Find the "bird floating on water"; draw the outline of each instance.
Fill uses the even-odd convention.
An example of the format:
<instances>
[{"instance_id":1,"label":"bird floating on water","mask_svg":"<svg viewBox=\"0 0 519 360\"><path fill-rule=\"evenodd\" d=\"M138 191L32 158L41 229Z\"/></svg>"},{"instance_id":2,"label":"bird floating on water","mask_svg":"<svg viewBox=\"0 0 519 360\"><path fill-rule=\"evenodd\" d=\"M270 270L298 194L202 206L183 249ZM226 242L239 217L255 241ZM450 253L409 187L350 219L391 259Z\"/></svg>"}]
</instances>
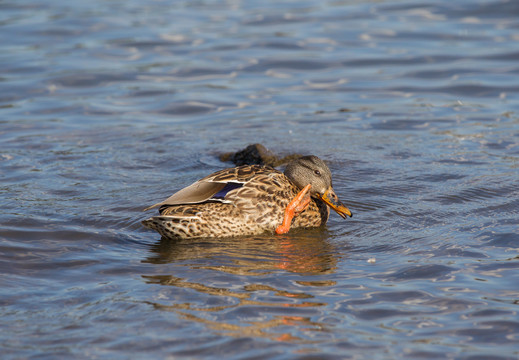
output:
<instances>
[{"instance_id":1,"label":"bird floating on water","mask_svg":"<svg viewBox=\"0 0 519 360\"><path fill-rule=\"evenodd\" d=\"M143 225L156 231L166 238L227 237L260 234L266 232L286 233L291 228L307 228L322 226L327 222L331 208L344 218L353 216L349 209L340 202L332 186L331 172L325 163L315 155L301 157L289 163L283 173L269 166L257 165L245 165L218 171L180 190L165 200L145 209L159 207L159 215L143 221Z\"/></svg>"}]
</instances>

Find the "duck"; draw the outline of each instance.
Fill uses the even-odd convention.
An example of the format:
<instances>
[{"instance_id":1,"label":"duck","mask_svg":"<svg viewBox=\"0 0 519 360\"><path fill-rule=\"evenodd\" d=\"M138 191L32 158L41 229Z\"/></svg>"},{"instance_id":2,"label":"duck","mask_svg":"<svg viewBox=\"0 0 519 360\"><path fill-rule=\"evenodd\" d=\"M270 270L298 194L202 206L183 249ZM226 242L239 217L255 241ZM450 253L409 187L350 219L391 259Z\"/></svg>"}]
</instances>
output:
<instances>
[{"instance_id":1,"label":"duck","mask_svg":"<svg viewBox=\"0 0 519 360\"><path fill-rule=\"evenodd\" d=\"M159 214L143 221L143 225L158 232L165 239L181 239L207 237L228 237L257 235L265 233L286 234L290 229L319 227L325 225L330 215L330 208L343 218L351 217L352 213L339 199L332 186L332 176L329 168L321 159L314 155L300 157L288 163L283 173L271 166L259 165L244 165L215 172L178 191L163 201L146 208L144 212L157 207Z\"/></svg>"}]
</instances>

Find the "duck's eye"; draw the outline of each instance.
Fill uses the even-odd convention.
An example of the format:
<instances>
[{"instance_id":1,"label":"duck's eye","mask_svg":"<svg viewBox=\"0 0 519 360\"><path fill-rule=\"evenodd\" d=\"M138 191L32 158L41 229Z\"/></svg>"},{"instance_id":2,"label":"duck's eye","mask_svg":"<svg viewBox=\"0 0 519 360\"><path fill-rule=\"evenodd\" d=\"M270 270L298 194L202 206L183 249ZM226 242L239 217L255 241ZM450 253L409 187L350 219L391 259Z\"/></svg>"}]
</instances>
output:
<instances>
[{"instance_id":1,"label":"duck's eye","mask_svg":"<svg viewBox=\"0 0 519 360\"><path fill-rule=\"evenodd\" d=\"M321 176L321 172L318 170L314 170L314 174L318 176Z\"/></svg>"}]
</instances>

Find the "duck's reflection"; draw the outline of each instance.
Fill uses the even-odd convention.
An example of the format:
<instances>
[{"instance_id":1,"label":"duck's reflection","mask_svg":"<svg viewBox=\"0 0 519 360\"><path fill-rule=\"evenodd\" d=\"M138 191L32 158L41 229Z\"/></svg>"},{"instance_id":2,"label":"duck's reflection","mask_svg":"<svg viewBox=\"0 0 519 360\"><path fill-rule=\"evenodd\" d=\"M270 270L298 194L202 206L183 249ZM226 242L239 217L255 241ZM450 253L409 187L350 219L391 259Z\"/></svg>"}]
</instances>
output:
<instances>
[{"instance_id":1,"label":"duck's reflection","mask_svg":"<svg viewBox=\"0 0 519 360\"><path fill-rule=\"evenodd\" d=\"M149 302L158 309L175 312L185 319L201 323L230 335L243 336L260 336L285 341L305 341L299 334L302 328L312 331L322 331L325 326L311 320L312 315L320 315L327 303L317 300L315 294L336 283L329 276L334 273L337 261L333 246L327 241L328 235L321 229L303 231L284 236L258 236L242 238L184 240L174 241L163 239L151 247L151 254L144 262L158 265L156 274L142 275L148 283L172 286L176 290L161 292L159 297Z\"/></svg>"},{"instance_id":2,"label":"duck's reflection","mask_svg":"<svg viewBox=\"0 0 519 360\"><path fill-rule=\"evenodd\" d=\"M144 262L156 264L175 263L185 263L198 264L204 268L233 273L250 275L267 271L275 271L281 269L292 272L308 275L312 274L317 275L335 271L336 262L332 246L326 239L326 233L318 229L302 231L291 235L261 236L217 239L207 238L174 241L162 238L158 243L151 246L152 255L147 258Z\"/></svg>"}]
</instances>

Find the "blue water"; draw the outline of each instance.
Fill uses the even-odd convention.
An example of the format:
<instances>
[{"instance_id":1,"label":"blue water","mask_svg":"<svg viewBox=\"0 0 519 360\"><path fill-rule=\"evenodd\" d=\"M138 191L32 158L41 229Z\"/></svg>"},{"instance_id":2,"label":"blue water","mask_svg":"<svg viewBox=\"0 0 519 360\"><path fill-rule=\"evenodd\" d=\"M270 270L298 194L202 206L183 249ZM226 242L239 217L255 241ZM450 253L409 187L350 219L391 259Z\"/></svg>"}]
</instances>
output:
<instances>
[{"instance_id":1,"label":"blue water","mask_svg":"<svg viewBox=\"0 0 519 360\"><path fill-rule=\"evenodd\" d=\"M193 358L222 359L517 359L519 355L519 61L519 3L515 1L267 1L101 1L79 2L21 0L0 2L0 350L4 359L104 358L108 359ZM315 154L327 161L333 173L334 189L355 215L346 221L333 214L326 228L244 238L165 241L139 223L153 213L141 210L209 173L228 166L217 156L259 141L278 154Z\"/></svg>"}]
</instances>

